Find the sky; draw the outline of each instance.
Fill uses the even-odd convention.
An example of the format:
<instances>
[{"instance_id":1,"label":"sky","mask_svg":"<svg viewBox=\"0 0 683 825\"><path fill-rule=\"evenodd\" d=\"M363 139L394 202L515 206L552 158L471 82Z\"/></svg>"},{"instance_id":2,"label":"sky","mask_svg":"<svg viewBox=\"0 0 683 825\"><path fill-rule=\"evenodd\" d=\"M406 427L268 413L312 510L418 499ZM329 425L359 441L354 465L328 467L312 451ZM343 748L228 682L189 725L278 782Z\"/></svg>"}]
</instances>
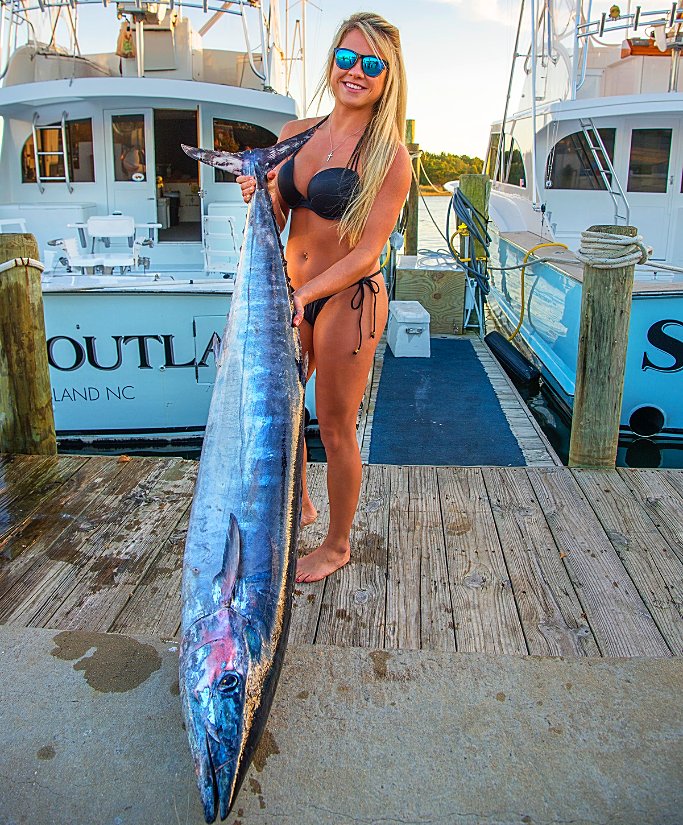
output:
<instances>
[{"instance_id":1,"label":"sky","mask_svg":"<svg viewBox=\"0 0 683 825\"><path fill-rule=\"evenodd\" d=\"M415 119L417 140L423 150L436 153L447 152L483 157L487 146L490 123L501 118L506 94L519 5L519 0L384 0L370 0L366 6L347 0L309 0L306 11L308 76L309 95L317 85L334 32L344 18L355 11L370 10L383 16L400 29L409 87L407 118ZM84 53L108 50L113 45L103 42L102 8L80 8L80 46ZM237 47L242 38L237 17L227 16L205 38L206 47ZM106 13L112 16L112 42L119 29L111 5ZM301 15L301 2L291 3L290 17Z\"/></svg>"}]
</instances>

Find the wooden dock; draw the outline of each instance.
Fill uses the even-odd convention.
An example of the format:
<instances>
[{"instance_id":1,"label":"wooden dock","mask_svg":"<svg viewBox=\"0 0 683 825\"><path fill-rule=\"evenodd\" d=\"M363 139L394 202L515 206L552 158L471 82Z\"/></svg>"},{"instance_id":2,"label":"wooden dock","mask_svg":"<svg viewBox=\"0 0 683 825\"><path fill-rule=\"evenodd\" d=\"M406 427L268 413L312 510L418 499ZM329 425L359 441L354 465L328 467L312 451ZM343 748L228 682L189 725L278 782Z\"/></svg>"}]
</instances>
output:
<instances>
[{"instance_id":1,"label":"wooden dock","mask_svg":"<svg viewBox=\"0 0 683 825\"><path fill-rule=\"evenodd\" d=\"M482 339L478 335L468 334L464 336L440 335L431 337L446 338L468 338L485 372L512 434L516 440L523 455L526 466L561 466L561 461L513 383ZM357 433L362 460L367 463L369 459L374 417L383 365L387 345L386 334L384 334L377 348L372 368L368 377L368 381L361 411Z\"/></svg>"},{"instance_id":2,"label":"wooden dock","mask_svg":"<svg viewBox=\"0 0 683 825\"><path fill-rule=\"evenodd\" d=\"M468 468L366 465L360 503L352 535L353 561L337 574L318 584L297 586L291 639L294 643L551 656L677 656L683 654L683 471L640 470L574 471L562 467ZM179 625L182 554L197 463L181 459L63 456L55 458L0 457L0 622L16 626L177 636ZM301 552L313 549L325 533L326 512L322 511L318 522L302 531ZM325 465L310 465L311 494L318 505L324 502Z\"/></svg>"}]
</instances>

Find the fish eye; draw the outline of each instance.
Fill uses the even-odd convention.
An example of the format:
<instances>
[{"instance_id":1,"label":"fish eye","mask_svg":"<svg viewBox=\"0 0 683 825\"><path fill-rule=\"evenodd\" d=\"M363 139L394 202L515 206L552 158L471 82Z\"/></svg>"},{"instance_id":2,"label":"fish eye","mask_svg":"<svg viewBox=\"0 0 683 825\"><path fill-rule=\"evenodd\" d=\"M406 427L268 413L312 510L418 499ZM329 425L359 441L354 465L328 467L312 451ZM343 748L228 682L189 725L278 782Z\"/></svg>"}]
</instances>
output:
<instances>
[{"instance_id":1,"label":"fish eye","mask_svg":"<svg viewBox=\"0 0 683 825\"><path fill-rule=\"evenodd\" d=\"M229 695L235 692L239 688L240 682L240 675L234 672L226 672L221 678L217 685L217 688L220 693L224 695Z\"/></svg>"}]
</instances>

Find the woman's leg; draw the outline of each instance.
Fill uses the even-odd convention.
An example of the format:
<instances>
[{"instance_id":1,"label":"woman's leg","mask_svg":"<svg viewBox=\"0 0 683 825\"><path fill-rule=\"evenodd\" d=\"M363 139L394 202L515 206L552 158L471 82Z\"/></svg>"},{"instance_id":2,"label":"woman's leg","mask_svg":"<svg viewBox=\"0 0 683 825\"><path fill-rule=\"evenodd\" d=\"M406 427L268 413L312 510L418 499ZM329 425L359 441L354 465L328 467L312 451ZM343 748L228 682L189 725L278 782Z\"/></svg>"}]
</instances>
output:
<instances>
[{"instance_id":1,"label":"woman's leg","mask_svg":"<svg viewBox=\"0 0 683 825\"><path fill-rule=\"evenodd\" d=\"M302 473L302 502L301 527L308 526L316 520L317 516L317 511L311 499L307 486L307 448L304 440L304 449ZM303 353L308 355L308 370L307 379L310 378L315 368L315 362L313 348L313 329L309 323L304 320L299 328Z\"/></svg>"},{"instance_id":2,"label":"woman's leg","mask_svg":"<svg viewBox=\"0 0 683 825\"><path fill-rule=\"evenodd\" d=\"M359 310L351 308L351 301L357 289L355 285L330 299L317 317L313 335L317 366L316 389L316 405L322 440L325 448L328 465L327 483L330 509L330 522L327 536L320 547L298 561L297 582L313 582L325 577L346 563L350 557L350 531L357 506L361 482L361 462L356 432L357 416L378 341L386 324L388 303L383 283L373 312L374 295L366 285L362 316L362 345L358 354L354 354L359 342ZM371 337L374 316L375 338Z\"/></svg>"}]
</instances>

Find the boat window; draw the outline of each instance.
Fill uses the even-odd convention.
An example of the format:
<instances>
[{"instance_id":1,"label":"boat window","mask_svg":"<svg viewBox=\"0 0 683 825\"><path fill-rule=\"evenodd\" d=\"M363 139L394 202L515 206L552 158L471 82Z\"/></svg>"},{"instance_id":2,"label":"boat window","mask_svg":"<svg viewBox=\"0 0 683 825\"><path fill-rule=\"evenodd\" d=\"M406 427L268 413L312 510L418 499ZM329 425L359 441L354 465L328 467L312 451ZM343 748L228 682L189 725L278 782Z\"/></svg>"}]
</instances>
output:
<instances>
[{"instance_id":1,"label":"boat window","mask_svg":"<svg viewBox=\"0 0 683 825\"><path fill-rule=\"evenodd\" d=\"M628 175L627 192L638 192L665 193L667 189L667 183L672 135L672 129L633 129L632 134Z\"/></svg>"},{"instance_id":2,"label":"boat window","mask_svg":"<svg viewBox=\"0 0 683 825\"><path fill-rule=\"evenodd\" d=\"M95 181L93 148L92 123L91 119L65 121L67 145L67 154L70 181L79 183ZM47 125L37 130L40 178L43 183L64 182L64 154L62 144L61 123ZM36 183L34 140L32 134L25 142L22 152L22 183Z\"/></svg>"},{"instance_id":3,"label":"boat window","mask_svg":"<svg viewBox=\"0 0 683 825\"><path fill-rule=\"evenodd\" d=\"M221 151L237 152L255 148L263 148L274 145L277 141L277 136L264 128L256 125L243 122L229 121L221 119L213 119L214 135L214 149ZM236 177L232 174L219 169L215 169L215 182L234 182Z\"/></svg>"},{"instance_id":4,"label":"boat window","mask_svg":"<svg viewBox=\"0 0 683 825\"><path fill-rule=\"evenodd\" d=\"M493 179L496 166L496 158L498 151L500 140L500 133L492 133L490 139L484 171L491 179Z\"/></svg>"},{"instance_id":5,"label":"boat window","mask_svg":"<svg viewBox=\"0 0 683 825\"><path fill-rule=\"evenodd\" d=\"M516 186L525 187L525 170L522 155L518 145L513 137L506 135L504 156L499 163L498 175L494 176L496 180L509 183ZM485 168L485 173L492 179L496 168L497 155L500 144L500 133L491 133Z\"/></svg>"},{"instance_id":6,"label":"boat window","mask_svg":"<svg viewBox=\"0 0 683 825\"><path fill-rule=\"evenodd\" d=\"M512 137L506 137L506 148L504 161L505 181L510 184L521 187L525 187L525 172L523 160L521 152L517 143Z\"/></svg>"},{"instance_id":7,"label":"boat window","mask_svg":"<svg viewBox=\"0 0 683 825\"><path fill-rule=\"evenodd\" d=\"M606 190L605 184L602 178L595 158L582 131L567 136L559 141L549 155L546 173L546 188L581 190ZM616 128L603 128L598 130L610 160L613 162ZM602 164L606 165L600 151L595 150ZM606 174L609 181L612 175L608 170Z\"/></svg>"},{"instance_id":8,"label":"boat window","mask_svg":"<svg viewBox=\"0 0 683 825\"><path fill-rule=\"evenodd\" d=\"M112 125L112 137L114 153L114 169L116 181L141 181L146 180L146 159L144 114L127 114L125 115L113 115L111 119Z\"/></svg>"}]
</instances>

